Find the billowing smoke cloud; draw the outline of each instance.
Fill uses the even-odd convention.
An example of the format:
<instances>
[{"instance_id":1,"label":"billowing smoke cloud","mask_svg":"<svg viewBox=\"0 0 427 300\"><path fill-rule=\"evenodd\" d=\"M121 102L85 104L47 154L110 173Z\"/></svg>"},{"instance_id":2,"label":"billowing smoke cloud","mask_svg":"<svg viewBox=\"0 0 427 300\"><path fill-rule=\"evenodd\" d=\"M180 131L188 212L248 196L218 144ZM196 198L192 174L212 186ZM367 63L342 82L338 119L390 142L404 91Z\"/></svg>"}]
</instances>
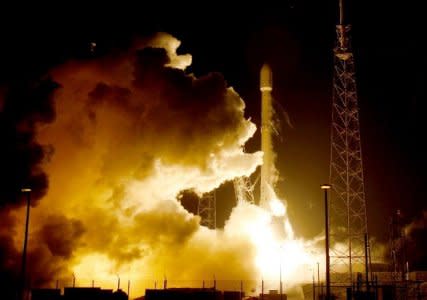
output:
<instances>
[{"instance_id":1,"label":"billowing smoke cloud","mask_svg":"<svg viewBox=\"0 0 427 300\"><path fill-rule=\"evenodd\" d=\"M167 34L160 34L151 39L136 43L129 50L86 61L72 61L51 71L52 80L40 86L40 102L29 92L40 109L19 110L19 102L11 102L7 95L2 102L2 129L9 137L18 132L24 132L21 144L13 144L8 151L23 161L22 179L33 187L34 201L43 198L31 212L31 227L29 247L29 267L33 286L43 286L57 279L68 283L73 273L85 285L93 279L99 282L109 280L121 274L138 282L145 278L161 278L166 275L175 279L232 278L253 278L258 276L254 262L255 252L249 233L243 235L238 228L249 221L242 216L248 214L262 218L263 212L254 206L240 207L231 217L224 230L211 231L199 225L199 218L186 210L176 199L182 190L192 190L199 194L207 192L236 177L251 174L262 161L261 153L246 154L242 147L255 131L255 125L243 117L245 104L219 73L214 73L198 78L184 71L191 63L191 56L175 54L180 42ZM2 223L9 223L7 230L0 231L5 247L1 248L0 257L3 265L8 264L10 270L17 270L22 239L19 234L11 238L10 234L23 228L23 208L10 211L2 210ZM10 198L19 185L13 185L6 193L4 198ZM7 161L11 174L17 170L13 165L18 159ZM45 148L53 150L47 160ZM49 173L49 188L47 192L47 177ZM10 116L17 117L8 123Z\"/></svg>"},{"instance_id":2,"label":"billowing smoke cloud","mask_svg":"<svg viewBox=\"0 0 427 300\"><path fill-rule=\"evenodd\" d=\"M67 269L67 260L71 258L73 251L79 244L79 240L85 230L81 222L75 219L69 219L63 216L57 215L47 215L48 221L38 230L33 238L37 243L31 250L29 258L29 263L30 273L34 275L31 279L32 285L39 286L48 283L56 276Z\"/></svg>"},{"instance_id":3,"label":"billowing smoke cloud","mask_svg":"<svg viewBox=\"0 0 427 300\"><path fill-rule=\"evenodd\" d=\"M0 164L2 168L0 180L1 184L0 193L0 207L11 205L21 205L22 199L19 195L21 188L27 186L31 186L35 189L32 198L34 202L40 199L46 192L48 184L46 174L42 171L41 166L42 161L46 159L47 149L35 141L35 125L50 122L54 119L55 115L52 105L52 92L57 89L58 85L49 79L43 79L36 82L31 82L9 87L0 93L0 135L2 139L2 147L0 147Z\"/></svg>"},{"instance_id":4,"label":"billowing smoke cloud","mask_svg":"<svg viewBox=\"0 0 427 300\"><path fill-rule=\"evenodd\" d=\"M15 247L13 238L16 232L13 228L15 221L13 217L11 217L7 211L2 210L0 213L0 287L4 292L6 299L13 299L16 290L17 284L16 280L19 275L20 266L19 261L19 253Z\"/></svg>"}]
</instances>

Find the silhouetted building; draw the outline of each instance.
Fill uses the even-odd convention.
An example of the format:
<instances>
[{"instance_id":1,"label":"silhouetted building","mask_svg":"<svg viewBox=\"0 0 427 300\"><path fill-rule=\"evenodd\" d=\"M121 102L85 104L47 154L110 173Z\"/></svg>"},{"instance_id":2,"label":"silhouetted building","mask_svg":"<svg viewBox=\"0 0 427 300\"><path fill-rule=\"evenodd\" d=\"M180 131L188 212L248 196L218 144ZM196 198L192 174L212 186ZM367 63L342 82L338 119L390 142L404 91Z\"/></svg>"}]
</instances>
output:
<instances>
[{"instance_id":1,"label":"silhouetted building","mask_svg":"<svg viewBox=\"0 0 427 300\"><path fill-rule=\"evenodd\" d=\"M60 300L61 298L61 290L59 289L33 289L31 292L31 299L34 300Z\"/></svg>"},{"instance_id":2,"label":"silhouetted building","mask_svg":"<svg viewBox=\"0 0 427 300\"><path fill-rule=\"evenodd\" d=\"M224 291L223 294L223 299L226 300L240 300L244 297L244 293L243 293L239 291Z\"/></svg>"},{"instance_id":3,"label":"silhouetted building","mask_svg":"<svg viewBox=\"0 0 427 300\"><path fill-rule=\"evenodd\" d=\"M147 289L145 292L145 300L223 300L223 294L219 291L214 289L194 288L170 288L168 289L157 290L155 289Z\"/></svg>"},{"instance_id":4,"label":"silhouetted building","mask_svg":"<svg viewBox=\"0 0 427 300\"><path fill-rule=\"evenodd\" d=\"M88 287L81 287L77 288L64 288L64 300L128 300L127 294L121 290L114 292L111 290L105 290L100 288Z\"/></svg>"},{"instance_id":5,"label":"silhouetted building","mask_svg":"<svg viewBox=\"0 0 427 300\"><path fill-rule=\"evenodd\" d=\"M113 299L116 300L128 300L129 298L128 296L123 290L119 289L113 293Z\"/></svg>"},{"instance_id":6,"label":"silhouetted building","mask_svg":"<svg viewBox=\"0 0 427 300\"><path fill-rule=\"evenodd\" d=\"M101 293L101 288L87 287L77 287L79 288L73 287L75 288L64 288L64 294L63 299L66 300L96 300L101 299L101 297L104 299L111 299L112 291L113 290L105 290Z\"/></svg>"},{"instance_id":7,"label":"silhouetted building","mask_svg":"<svg viewBox=\"0 0 427 300\"><path fill-rule=\"evenodd\" d=\"M281 294L277 291L279 290L268 290L270 291L266 294L261 294L259 298L263 300L287 300L287 294Z\"/></svg>"},{"instance_id":8,"label":"silhouetted building","mask_svg":"<svg viewBox=\"0 0 427 300\"><path fill-rule=\"evenodd\" d=\"M64 288L64 293L65 294L61 295L61 289L33 289L31 292L31 299L34 300L128 300L128 296L124 291L120 290L113 292L113 290L107 290L95 287L71 287L69 288Z\"/></svg>"}]
</instances>

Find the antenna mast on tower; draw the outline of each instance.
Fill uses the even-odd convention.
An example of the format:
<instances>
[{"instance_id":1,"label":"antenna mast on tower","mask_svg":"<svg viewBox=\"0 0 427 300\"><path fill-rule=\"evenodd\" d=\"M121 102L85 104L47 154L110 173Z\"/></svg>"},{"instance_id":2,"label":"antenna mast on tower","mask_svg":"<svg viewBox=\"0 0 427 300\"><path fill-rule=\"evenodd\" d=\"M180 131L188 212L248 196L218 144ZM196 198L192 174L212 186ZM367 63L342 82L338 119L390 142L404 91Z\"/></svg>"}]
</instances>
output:
<instances>
[{"instance_id":1,"label":"antenna mast on tower","mask_svg":"<svg viewBox=\"0 0 427 300\"><path fill-rule=\"evenodd\" d=\"M365 237L367 237L367 221L363 171L358 102L356 89L355 66L351 45L350 34L351 25L345 24L343 0L339 0L339 23L336 27L337 37L336 46L334 50L334 66L332 112L331 147L330 170L330 182L333 188L330 206L330 239L331 243L330 250L330 259L331 281L335 283L349 285L354 281L354 273L366 271Z\"/></svg>"}]
</instances>

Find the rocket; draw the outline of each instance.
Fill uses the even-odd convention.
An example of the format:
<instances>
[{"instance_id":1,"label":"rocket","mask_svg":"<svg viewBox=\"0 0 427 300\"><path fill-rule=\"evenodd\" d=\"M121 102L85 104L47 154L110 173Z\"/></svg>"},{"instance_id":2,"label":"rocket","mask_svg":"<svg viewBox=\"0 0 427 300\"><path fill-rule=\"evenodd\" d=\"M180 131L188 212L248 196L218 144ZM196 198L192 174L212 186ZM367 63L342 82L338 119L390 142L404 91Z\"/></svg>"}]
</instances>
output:
<instances>
[{"instance_id":1,"label":"rocket","mask_svg":"<svg viewBox=\"0 0 427 300\"><path fill-rule=\"evenodd\" d=\"M260 190L260 207L267 207L271 197L271 193L274 183L275 183L276 173L274 165L274 158L275 156L273 151L272 136L272 117L273 115L272 100L273 80L271 68L268 64L264 64L261 69L260 74L261 107L261 149L263 152L263 163L261 167Z\"/></svg>"}]
</instances>

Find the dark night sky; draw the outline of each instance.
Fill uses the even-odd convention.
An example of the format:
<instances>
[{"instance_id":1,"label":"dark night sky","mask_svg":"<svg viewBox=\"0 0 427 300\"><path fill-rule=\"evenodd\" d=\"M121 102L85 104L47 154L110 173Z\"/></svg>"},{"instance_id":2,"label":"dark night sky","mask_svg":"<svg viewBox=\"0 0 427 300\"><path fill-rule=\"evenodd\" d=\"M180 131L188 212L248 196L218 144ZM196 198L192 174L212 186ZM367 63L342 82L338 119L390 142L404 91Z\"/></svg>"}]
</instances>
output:
<instances>
[{"instance_id":1,"label":"dark night sky","mask_svg":"<svg viewBox=\"0 0 427 300\"><path fill-rule=\"evenodd\" d=\"M0 62L0 81L2 85L14 84L43 75L52 67L71 58L90 59L89 43L94 40L98 46L98 56L115 48L125 47L133 37L148 35L157 31L167 31L182 41L180 52L194 55L191 71L198 75L214 71L222 72L229 84L235 88L247 103L247 116L259 125L259 108L258 71L263 61L269 61L274 71L274 95L290 115L294 128L282 126L283 139L277 143L279 169L283 178L279 185L279 194L289 200L289 211L297 232L305 237L317 234L322 225L320 184L327 181L329 169L329 135L332 63L332 50L334 43L337 14L336 1L300 0L266 1L239 7L217 2L207 2L202 4L176 3L172 6L166 3L154 7L150 5L127 6L121 2L110 6L89 7L62 3L47 8L31 7L16 9L2 8ZM353 46L356 59L366 191L369 222L372 234L385 241L388 220L393 211L400 208L410 219L426 207L425 172L427 161L423 144L427 127L423 119L426 106L427 61L422 44L425 35L420 16L420 7L407 1L382 1L356 1L348 7L349 20L353 25ZM233 192L228 184L218 192L219 210L228 211L233 204L222 199ZM258 136L248 144L248 151L256 150L259 145Z\"/></svg>"}]
</instances>

